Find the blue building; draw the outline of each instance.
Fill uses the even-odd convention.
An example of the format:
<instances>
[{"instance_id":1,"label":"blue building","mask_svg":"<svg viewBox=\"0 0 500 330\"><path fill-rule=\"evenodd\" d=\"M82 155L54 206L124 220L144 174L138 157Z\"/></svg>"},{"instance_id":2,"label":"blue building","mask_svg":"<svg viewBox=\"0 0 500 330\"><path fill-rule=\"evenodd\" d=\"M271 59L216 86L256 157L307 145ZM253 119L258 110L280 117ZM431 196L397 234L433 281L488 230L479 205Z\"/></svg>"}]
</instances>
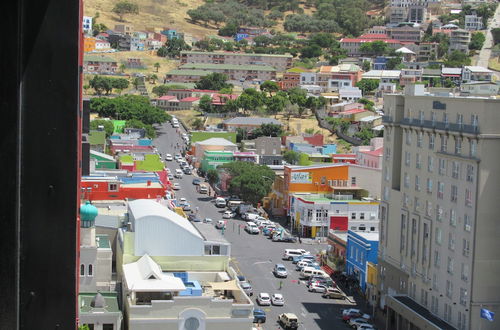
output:
<instances>
[{"instance_id":1,"label":"blue building","mask_svg":"<svg viewBox=\"0 0 500 330\"><path fill-rule=\"evenodd\" d=\"M366 288L367 266L367 261L377 265L379 237L379 233L371 232L356 232L349 230L347 240L347 251L346 268L347 274L352 275L357 278L362 291L364 292Z\"/></svg>"},{"instance_id":2,"label":"blue building","mask_svg":"<svg viewBox=\"0 0 500 330\"><path fill-rule=\"evenodd\" d=\"M383 56L379 56L375 58L373 64L373 70L386 70L388 59L387 57Z\"/></svg>"},{"instance_id":3,"label":"blue building","mask_svg":"<svg viewBox=\"0 0 500 330\"><path fill-rule=\"evenodd\" d=\"M250 36L246 33L238 33L234 36L234 40L237 42L245 38L249 37Z\"/></svg>"}]
</instances>

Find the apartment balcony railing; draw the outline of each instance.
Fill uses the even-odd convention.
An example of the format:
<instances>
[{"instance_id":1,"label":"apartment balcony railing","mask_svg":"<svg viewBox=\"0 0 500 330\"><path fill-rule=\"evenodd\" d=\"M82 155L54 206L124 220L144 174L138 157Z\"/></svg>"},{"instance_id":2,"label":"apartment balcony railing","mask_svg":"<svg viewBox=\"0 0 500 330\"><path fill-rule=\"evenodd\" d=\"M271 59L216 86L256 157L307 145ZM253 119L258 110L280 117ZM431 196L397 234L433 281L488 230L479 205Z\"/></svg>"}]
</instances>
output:
<instances>
[{"instance_id":1,"label":"apartment balcony railing","mask_svg":"<svg viewBox=\"0 0 500 330\"><path fill-rule=\"evenodd\" d=\"M382 118L383 123L392 123L393 121L392 116L388 115L383 115Z\"/></svg>"},{"instance_id":2,"label":"apartment balcony railing","mask_svg":"<svg viewBox=\"0 0 500 330\"><path fill-rule=\"evenodd\" d=\"M479 134L479 127L476 125L465 124L453 123L449 123L437 121L425 120L421 120L410 118L402 118L401 124L405 125L416 126L425 128L429 128L442 130L446 130L456 132L475 134Z\"/></svg>"}]
</instances>

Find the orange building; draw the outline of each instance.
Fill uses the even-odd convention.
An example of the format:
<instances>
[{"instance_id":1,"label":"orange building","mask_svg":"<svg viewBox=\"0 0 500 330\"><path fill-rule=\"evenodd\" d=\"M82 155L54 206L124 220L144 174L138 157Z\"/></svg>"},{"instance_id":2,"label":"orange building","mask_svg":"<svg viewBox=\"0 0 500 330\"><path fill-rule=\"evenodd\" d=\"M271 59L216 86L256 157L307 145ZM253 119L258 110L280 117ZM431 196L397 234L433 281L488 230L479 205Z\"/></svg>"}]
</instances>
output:
<instances>
[{"instance_id":1,"label":"orange building","mask_svg":"<svg viewBox=\"0 0 500 330\"><path fill-rule=\"evenodd\" d=\"M92 37L84 37L84 52L90 52L95 51L96 45L96 39Z\"/></svg>"},{"instance_id":2,"label":"orange building","mask_svg":"<svg viewBox=\"0 0 500 330\"><path fill-rule=\"evenodd\" d=\"M290 200L289 199L291 194L296 193L311 193L318 194L333 193L333 186L341 186L340 182L345 183L345 187L348 185L349 173L349 165L344 163L338 163L336 164L332 164L305 166L285 166L284 171L284 207L289 211Z\"/></svg>"}]
</instances>

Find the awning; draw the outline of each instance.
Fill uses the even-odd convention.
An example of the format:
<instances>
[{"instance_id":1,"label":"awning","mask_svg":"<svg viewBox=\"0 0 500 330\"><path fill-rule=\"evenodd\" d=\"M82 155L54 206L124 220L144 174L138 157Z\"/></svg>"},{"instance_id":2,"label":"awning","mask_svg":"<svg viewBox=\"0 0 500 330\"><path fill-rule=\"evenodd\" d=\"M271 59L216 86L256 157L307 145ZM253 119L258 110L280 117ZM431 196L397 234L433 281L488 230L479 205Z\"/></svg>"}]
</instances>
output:
<instances>
[{"instance_id":1,"label":"awning","mask_svg":"<svg viewBox=\"0 0 500 330\"><path fill-rule=\"evenodd\" d=\"M237 285L236 280L231 280L233 281L221 282L208 282L208 283L212 288L214 290L218 290L222 291L227 290L240 290L240 289Z\"/></svg>"}]
</instances>

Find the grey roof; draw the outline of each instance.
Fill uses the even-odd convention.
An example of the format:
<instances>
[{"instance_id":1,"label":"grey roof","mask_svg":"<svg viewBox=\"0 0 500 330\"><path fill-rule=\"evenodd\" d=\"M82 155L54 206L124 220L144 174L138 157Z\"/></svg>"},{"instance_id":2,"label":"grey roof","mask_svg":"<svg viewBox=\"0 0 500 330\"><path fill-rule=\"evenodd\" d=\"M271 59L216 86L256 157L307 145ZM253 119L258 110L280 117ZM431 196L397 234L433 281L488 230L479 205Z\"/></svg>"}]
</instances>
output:
<instances>
[{"instance_id":1,"label":"grey roof","mask_svg":"<svg viewBox=\"0 0 500 330\"><path fill-rule=\"evenodd\" d=\"M199 232L203 237L205 241L212 242L217 242L225 244L229 244L229 242L221 235L220 231L217 230L213 224L209 224L201 222L192 222L193 225ZM213 219L214 222L218 219Z\"/></svg>"},{"instance_id":2,"label":"grey roof","mask_svg":"<svg viewBox=\"0 0 500 330\"><path fill-rule=\"evenodd\" d=\"M236 147L237 145L228 140L224 138L210 138L205 140L196 142L196 144L204 145L231 146Z\"/></svg>"},{"instance_id":3,"label":"grey roof","mask_svg":"<svg viewBox=\"0 0 500 330\"><path fill-rule=\"evenodd\" d=\"M94 308L104 308L105 306L105 300L103 296L102 296L100 292L98 292L92 300L90 306Z\"/></svg>"},{"instance_id":4,"label":"grey roof","mask_svg":"<svg viewBox=\"0 0 500 330\"><path fill-rule=\"evenodd\" d=\"M253 125L258 126L264 124L271 124L282 125L282 123L281 122L277 120L272 118L254 117L236 117L227 120L223 122L226 125Z\"/></svg>"}]
</instances>

